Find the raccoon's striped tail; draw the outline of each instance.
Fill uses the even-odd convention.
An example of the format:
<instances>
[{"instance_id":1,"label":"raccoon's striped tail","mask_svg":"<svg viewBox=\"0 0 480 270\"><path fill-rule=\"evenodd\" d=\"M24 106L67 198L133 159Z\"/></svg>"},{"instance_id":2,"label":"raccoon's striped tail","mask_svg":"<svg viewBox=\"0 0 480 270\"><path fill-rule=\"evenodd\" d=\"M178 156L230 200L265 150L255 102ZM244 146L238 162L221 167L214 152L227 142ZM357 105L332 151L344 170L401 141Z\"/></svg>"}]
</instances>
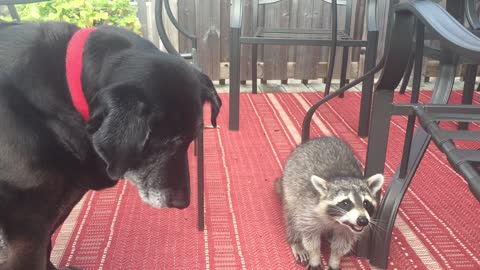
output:
<instances>
[{"instance_id":1,"label":"raccoon's striped tail","mask_svg":"<svg viewBox=\"0 0 480 270\"><path fill-rule=\"evenodd\" d=\"M275 192L279 195L282 196L283 191L282 186L282 178L280 177L276 179L274 185Z\"/></svg>"}]
</instances>

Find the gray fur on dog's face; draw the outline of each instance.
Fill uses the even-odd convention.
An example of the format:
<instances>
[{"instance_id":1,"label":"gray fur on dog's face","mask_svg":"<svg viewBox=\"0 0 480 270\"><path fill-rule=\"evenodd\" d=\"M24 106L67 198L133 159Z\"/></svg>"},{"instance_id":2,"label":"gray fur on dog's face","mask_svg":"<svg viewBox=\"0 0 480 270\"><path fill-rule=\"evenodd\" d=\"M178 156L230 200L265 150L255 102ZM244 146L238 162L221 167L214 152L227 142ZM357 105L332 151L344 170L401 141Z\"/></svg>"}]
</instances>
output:
<instances>
[{"instance_id":1,"label":"gray fur on dog's face","mask_svg":"<svg viewBox=\"0 0 480 270\"><path fill-rule=\"evenodd\" d=\"M186 154L178 154L186 152L185 143L179 138L175 138L171 140L165 140L158 145L164 149L157 152L151 151L151 155L144 160L141 165L136 168L127 170L124 177L136 186L142 201L154 207L160 208L167 207L184 208L189 205L190 192L188 175L184 174L188 167L186 160Z\"/></svg>"}]
</instances>

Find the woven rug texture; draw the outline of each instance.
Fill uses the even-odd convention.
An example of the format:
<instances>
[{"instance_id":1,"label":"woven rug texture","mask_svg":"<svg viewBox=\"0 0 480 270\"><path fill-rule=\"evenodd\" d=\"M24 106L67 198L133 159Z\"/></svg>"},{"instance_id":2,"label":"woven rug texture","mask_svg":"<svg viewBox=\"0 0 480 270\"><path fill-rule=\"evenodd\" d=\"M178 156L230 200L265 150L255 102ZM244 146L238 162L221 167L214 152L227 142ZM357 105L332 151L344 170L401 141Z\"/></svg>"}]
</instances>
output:
<instances>
[{"instance_id":1,"label":"woven rug texture","mask_svg":"<svg viewBox=\"0 0 480 270\"><path fill-rule=\"evenodd\" d=\"M240 132L228 131L228 94L221 94L224 106L219 117L219 129L205 129L205 201L206 231L197 231L196 160L190 148L191 183L192 189L191 205L185 210L155 209L142 203L135 188L128 181L120 181L116 187L99 192L88 192L53 237L52 263L61 267L70 265L88 269L305 269L296 263L286 240L280 200L274 191L273 185L292 149L300 142L301 125L306 109L323 97L323 93L271 93L267 94L242 94ZM466 183L449 165L445 157L432 142L401 205L393 232L388 269L480 269L480 204L470 192ZM368 140L356 135L361 93L346 93L345 98L332 100L318 110L312 122L311 136L332 135L340 136L349 143L364 164ZM396 116L392 119L385 172L387 185L400 162L406 125L406 117ZM342 260L342 269L371 269L367 260L348 256ZM322 262L327 265L329 249L325 243L322 248ZM451 98L451 103L460 103L461 92L454 91ZM422 91L420 101L427 102L432 92ZM410 95L396 95L396 101L409 102ZM469 142L457 142L463 146L478 149L480 145ZM480 95L476 92L474 103L480 104ZM209 109L205 108L205 122L209 119ZM471 128L480 130L480 124L473 124ZM456 128L452 123L445 127Z\"/></svg>"}]
</instances>

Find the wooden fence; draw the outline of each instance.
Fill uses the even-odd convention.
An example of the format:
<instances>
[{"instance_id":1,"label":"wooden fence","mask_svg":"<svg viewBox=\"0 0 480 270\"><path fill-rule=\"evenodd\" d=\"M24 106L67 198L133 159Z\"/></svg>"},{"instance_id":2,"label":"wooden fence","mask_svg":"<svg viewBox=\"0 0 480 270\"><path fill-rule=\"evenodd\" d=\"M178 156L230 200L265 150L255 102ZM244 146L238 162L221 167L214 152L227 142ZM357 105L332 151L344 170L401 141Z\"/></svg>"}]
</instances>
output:
<instances>
[{"instance_id":1,"label":"wooden fence","mask_svg":"<svg viewBox=\"0 0 480 270\"><path fill-rule=\"evenodd\" d=\"M230 10L231 0L170 0L174 15L178 18L180 25L197 36L198 40L198 51L200 67L214 80L223 80L228 78ZM325 77L328 64L329 48L301 46L263 46L259 48L258 77L265 80L285 80L292 78L305 80ZM285 0L267 6L262 16L266 27L277 27L311 29L327 29L331 27L331 4L322 0ZM140 19L144 36L149 39L161 48L154 20L155 0L138 0L138 6ZM365 7L366 0L353 0L353 6L351 31L354 38L366 38ZM389 0L378 0L377 20L380 28L380 40L377 59L383 54L386 23L388 15ZM363 73L363 52L357 49L351 49L350 53L347 77L354 78ZM191 48L189 41L176 31L165 16L167 31L176 48L183 52L188 52ZM250 59L250 45L243 45L241 51L241 80L249 80L251 76ZM242 33L251 35L252 0L244 0L243 28ZM344 6L338 6L338 19L339 31L344 27L346 10ZM337 51L334 78L339 78L342 51L340 47ZM428 76L435 76L436 68L427 68L427 65L436 66L429 62L424 66Z\"/></svg>"}]
</instances>

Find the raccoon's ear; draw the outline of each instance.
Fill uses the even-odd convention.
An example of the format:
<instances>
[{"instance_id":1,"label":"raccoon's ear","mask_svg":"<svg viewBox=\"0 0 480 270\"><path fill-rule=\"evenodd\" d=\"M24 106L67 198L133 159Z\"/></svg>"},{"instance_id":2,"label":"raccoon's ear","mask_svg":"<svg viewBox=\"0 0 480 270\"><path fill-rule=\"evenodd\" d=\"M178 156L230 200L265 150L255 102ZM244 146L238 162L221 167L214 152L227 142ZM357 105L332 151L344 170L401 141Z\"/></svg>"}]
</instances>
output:
<instances>
[{"instance_id":1,"label":"raccoon's ear","mask_svg":"<svg viewBox=\"0 0 480 270\"><path fill-rule=\"evenodd\" d=\"M325 195L328 189L327 181L322 178L315 175L312 175L310 180L315 188L322 196Z\"/></svg>"},{"instance_id":2,"label":"raccoon's ear","mask_svg":"<svg viewBox=\"0 0 480 270\"><path fill-rule=\"evenodd\" d=\"M375 174L367 179L367 183L371 191L375 194L380 190L383 185L384 181L384 176L381 174Z\"/></svg>"}]
</instances>

